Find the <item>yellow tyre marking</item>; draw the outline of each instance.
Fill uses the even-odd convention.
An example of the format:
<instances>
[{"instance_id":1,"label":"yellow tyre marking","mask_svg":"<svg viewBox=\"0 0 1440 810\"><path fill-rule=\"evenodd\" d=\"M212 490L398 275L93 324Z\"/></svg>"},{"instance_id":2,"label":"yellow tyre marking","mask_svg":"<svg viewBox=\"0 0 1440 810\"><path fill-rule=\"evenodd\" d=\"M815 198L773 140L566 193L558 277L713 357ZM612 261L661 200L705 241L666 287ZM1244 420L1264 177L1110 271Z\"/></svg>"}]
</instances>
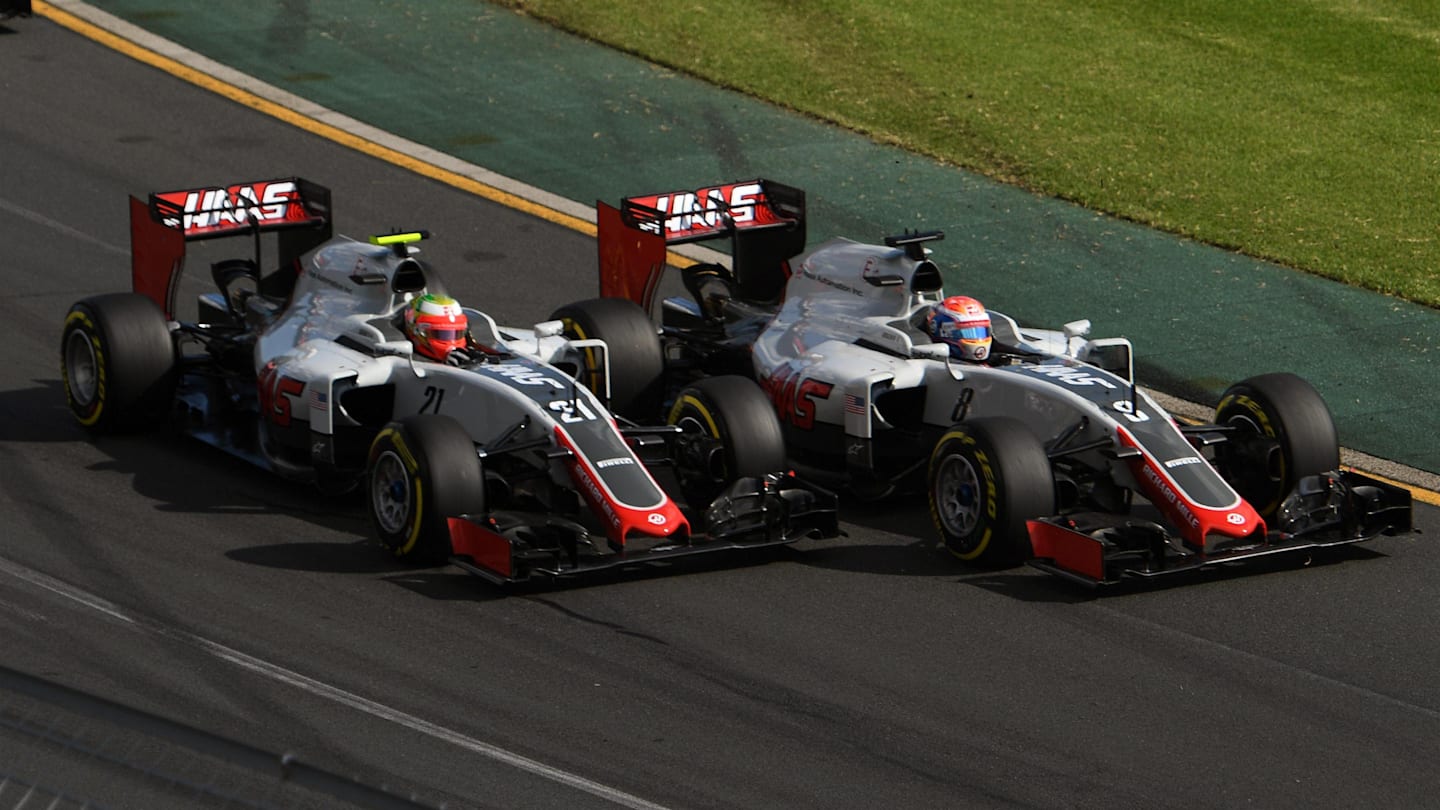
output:
<instances>
[{"instance_id":1,"label":"yellow tyre marking","mask_svg":"<svg viewBox=\"0 0 1440 810\"><path fill-rule=\"evenodd\" d=\"M1277 430L1273 425L1266 411L1257 401L1245 395L1241 394L1233 397L1233 402L1251 413L1257 421L1259 426L1266 436L1272 438L1277 438Z\"/></svg>"},{"instance_id":2,"label":"yellow tyre marking","mask_svg":"<svg viewBox=\"0 0 1440 810\"><path fill-rule=\"evenodd\" d=\"M87 416L76 415L77 421L84 427L92 427L98 423L104 412L106 385L106 365L99 338L99 328L85 311L76 310L71 312L66 319L65 328L68 329L72 323L77 321L85 327L85 333L90 343L95 356L95 393L92 412ZM62 362L62 375L68 392L70 384L68 364Z\"/></svg>"},{"instance_id":3,"label":"yellow tyre marking","mask_svg":"<svg viewBox=\"0 0 1440 810\"><path fill-rule=\"evenodd\" d=\"M1244 394L1235 394L1223 401L1217 410L1224 408L1227 403L1232 403L1247 411L1253 416L1262 432L1267 438L1278 439L1277 429L1273 424L1268 414L1259 402ZM1283 501L1285 493L1281 492L1270 502L1258 510L1263 514L1273 513ZM1285 481L1288 475L1287 461L1283 452L1279 454L1280 468L1280 481Z\"/></svg>"},{"instance_id":4,"label":"yellow tyre marking","mask_svg":"<svg viewBox=\"0 0 1440 810\"><path fill-rule=\"evenodd\" d=\"M1409 491L1414 499L1433 506L1440 506L1440 493L1424 489L1371 472L1366 471L1347 465L1341 465L1346 469L1353 471Z\"/></svg>"},{"instance_id":5,"label":"yellow tyre marking","mask_svg":"<svg viewBox=\"0 0 1440 810\"><path fill-rule=\"evenodd\" d=\"M396 428L386 427L377 436L372 446L378 446L383 442L387 443L404 464L411 475L412 487L412 523L409 534L404 544L394 551L396 557L407 555L414 549L419 537L423 520L423 487L421 479L417 475L419 467L418 462L405 443L402 435Z\"/></svg>"},{"instance_id":6,"label":"yellow tyre marking","mask_svg":"<svg viewBox=\"0 0 1440 810\"><path fill-rule=\"evenodd\" d=\"M721 439L721 434L716 420L704 403L691 394L685 394L680 397L673 406L667 420L668 424L676 424L687 406L695 410L700 417L704 420L712 437Z\"/></svg>"},{"instance_id":7,"label":"yellow tyre marking","mask_svg":"<svg viewBox=\"0 0 1440 810\"><path fill-rule=\"evenodd\" d=\"M412 475L417 472L419 466L417 461L405 443L401 434L395 428L385 427L375 440L377 444L383 440L387 440L405 464Z\"/></svg>"},{"instance_id":8,"label":"yellow tyre marking","mask_svg":"<svg viewBox=\"0 0 1440 810\"><path fill-rule=\"evenodd\" d=\"M973 448L977 443L972 436L963 430L955 429L944 434L932 452L931 469L933 470L943 455L942 451L947 443L954 441ZM987 549L993 534L993 529L988 525L984 528L980 541L972 551L963 553L955 550L946 542L945 547L956 558L966 561L971 561L981 556ZM994 476L988 464L988 459L983 452L977 452L977 460L984 458L982 464L983 474L989 486L987 490L987 511L992 520L995 516L994 489ZM939 508L932 495L930 504L932 521L943 537L945 533L944 526L939 516Z\"/></svg>"},{"instance_id":9,"label":"yellow tyre marking","mask_svg":"<svg viewBox=\"0 0 1440 810\"><path fill-rule=\"evenodd\" d=\"M953 556L964 561L971 561L979 557L986 550L991 539L992 533L991 529L987 527L984 532L980 541L973 552L969 553L961 553L956 551L947 544L946 548Z\"/></svg>"},{"instance_id":10,"label":"yellow tyre marking","mask_svg":"<svg viewBox=\"0 0 1440 810\"><path fill-rule=\"evenodd\" d=\"M591 374L589 386L590 390L598 395L604 396L604 392L600 388L602 381L596 376L598 371L598 359L594 348L583 348L582 352L585 358L586 370ZM578 340L586 340L590 337L576 320L569 318L562 318L562 322L567 330L572 331Z\"/></svg>"}]
</instances>

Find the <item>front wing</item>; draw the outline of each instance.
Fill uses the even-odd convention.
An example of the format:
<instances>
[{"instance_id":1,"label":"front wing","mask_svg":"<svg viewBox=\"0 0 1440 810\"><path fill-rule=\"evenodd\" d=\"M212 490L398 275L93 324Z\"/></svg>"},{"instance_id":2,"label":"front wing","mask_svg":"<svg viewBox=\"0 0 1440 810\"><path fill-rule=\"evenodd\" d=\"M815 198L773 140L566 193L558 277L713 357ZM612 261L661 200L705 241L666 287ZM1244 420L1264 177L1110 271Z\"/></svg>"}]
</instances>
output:
<instances>
[{"instance_id":1,"label":"front wing","mask_svg":"<svg viewBox=\"0 0 1440 810\"><path fill-rule=\"evenodd\" d=\"M1204 548L1193 547L1159 525L1121 515L1087 513L1041 518L1028 522L1033 557L1027 562L1033 567L1088 586L1111 585L1131 577L1150 578L1254 558L1363 542L1381 536L1412 532L1411 492L1351 470L1304 478L1282 504L1271 528L1262 538Z\"/></svg>"},{"instance_id":2,"label":"front wing","mask_svg":"<svg viewBox=\"0 0 1440 810\"><path fill-rule=\"evenodd\" d=\"M551 516L502 512L449 518L453 554L450 563L497 584L517 583L539 578L568 578L610 569L635 567L682 557L791 544L805 537L822 538L838 536L837 498L833 493L790 476L771 476L738 479L705 510L705 532L683 537L657 538L658 543L633 539L621 548L573 523Z\"/></svg>"}]
</instances>

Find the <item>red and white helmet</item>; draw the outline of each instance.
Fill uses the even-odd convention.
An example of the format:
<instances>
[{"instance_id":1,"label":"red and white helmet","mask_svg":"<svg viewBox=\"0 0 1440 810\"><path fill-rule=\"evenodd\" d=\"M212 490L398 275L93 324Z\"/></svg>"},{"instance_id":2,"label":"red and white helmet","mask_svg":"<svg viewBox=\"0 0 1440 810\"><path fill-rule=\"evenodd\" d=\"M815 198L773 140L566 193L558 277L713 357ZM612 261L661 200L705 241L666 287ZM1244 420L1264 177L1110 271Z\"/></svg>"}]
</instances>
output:
<instances>
[{"instance_id":1,"label":"red and white helmet","mask_svg":"<svg viewBox=\"0 0 1440 810\"><path fill-rule=\"evenodd\" d=\"M450 352L465 345L468 322L463 310L457 301L446 296L426 294L414 299L405 311L405 330L418 352L430 358L443 361Z\"/></svg>"},{"instance_id":2,"label":"red and white helmet","mask_svg":"<svg viewBox=\"0 0 1440 810\"><path fill-rule=\"evenodd\" d=\"M927 319L928 331L932 339L949 344L952 357L963 360L976 362L983 361L989 356L992 342L990 318L986 309L978 300L967 296L950 296L932 307Z\"/></svg>"}]
</instances>

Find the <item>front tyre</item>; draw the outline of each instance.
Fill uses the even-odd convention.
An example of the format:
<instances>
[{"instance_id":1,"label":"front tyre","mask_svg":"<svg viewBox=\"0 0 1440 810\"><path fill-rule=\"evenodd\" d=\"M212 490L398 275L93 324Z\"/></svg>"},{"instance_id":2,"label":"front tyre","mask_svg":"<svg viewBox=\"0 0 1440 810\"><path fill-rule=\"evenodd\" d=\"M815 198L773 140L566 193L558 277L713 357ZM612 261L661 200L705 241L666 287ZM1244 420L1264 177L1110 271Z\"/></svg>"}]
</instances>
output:
<instances>
[{"instance_id":1,"label":"front tyre","mask_svg":"<svg viewBox=\"0 0 1440 810\"><path fill-rule=\"evenodd\" d=\"M701 379L680 392L667 417L668 424L680 426L682 432L676 441L676 474L687 502L693 508L704 508L730 483L739 478L780 472L786 469L786 456L781 426L769 399L753 381L741 376L729 375Z\"/></svg>"},{"instance_id":2,"label":"front tyre","mask_svg":"<svg viewBox=\"0 0 1440 810\"><path fill-rule=\"evenodd\" d=\"M448 416L429 414L413 416L388 424L372 442L367 466L366 489L371 520L381 545L398 558L430 566L443 563L452 555L448 518L484 510L483 476L472 438L457 421Z\"/></svg>"},{"instance_id":3,"label":"front tyre","mask_svg":"<svg viewBox=\"0 0 1440 810\"><path fill-rule=\"evenodd\" d=\"M662 348L656 327L644 309L626 298L599 298L576 302L559 308L551 316L551 320L561 320L565 326L565 334L571 338L604 340L609 350L609 407L612 412L638 422L650 422L659 416L664 393L663 386L664 361ZM602 378L604 370L597 352L587 349L582 352L587 383L597 395L604 397Z\"/></svg>"},{"instance_id":4,"label":"front tyre","mask_svg":"<svg viewBox=\"0 0 1440 810\"><path fill-rule=\"evenodd\" d=\"M164 313L154 301L140 294L124 293L90 297L73 305L66 317L61 343L61 368L68 406L80 425L97 433L148 427L162 421L173 402L176 383L176 348Z\"/></svg>"},{"instance_id":5,"label":"front tyre","mask_svg":"<svg viewBox=\"0 0 1440 810\"><path fill-rule=\"evenodd\" d=\"M1245 379L1229 387L1223 394L1216 411L1215 423L1233 429L1226 442L1217 447L1215 463L1221 474L1266 520L1271 520L1286 497L1303 477L1337 470L1340 462L1338 439L1331 412L1319 393L1304 379L1289 373L1272 373Z\"/></svg>"},{"instance_id":6,"label":"front tyre","mask_svg":"<svg viewBox=\"0 0 1440 810\"><path fill-rule=\"evenodd\" d=\"M931 517L948 551L966 562L999 567L1013 566L1032 556L1026 520L1053 514L1055 509L1054 482L1049 460L1040 442L1020 421L1006 418L985 418L955 424L942 436L932 452L928 472L928 488Z\"/></svg>"}]
</instances>

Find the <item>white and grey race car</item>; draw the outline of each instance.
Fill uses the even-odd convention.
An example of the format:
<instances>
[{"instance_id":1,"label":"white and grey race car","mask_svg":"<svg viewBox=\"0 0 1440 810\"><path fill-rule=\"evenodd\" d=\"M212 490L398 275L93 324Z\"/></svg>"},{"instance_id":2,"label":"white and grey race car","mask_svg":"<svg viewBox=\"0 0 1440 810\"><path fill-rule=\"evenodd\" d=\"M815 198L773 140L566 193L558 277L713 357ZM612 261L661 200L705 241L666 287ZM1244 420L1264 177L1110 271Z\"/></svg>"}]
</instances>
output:
<instances>
[{"instance_id":1,"label":"white and grey race car","mask_svg":"<svg viewBox=\"0 0 1440 810\"><path fill-rule=\"evenodd\" d=\"M749 374L766 390L782 423L789 460L805 476L871 498L910 484L926 487L934 524L947 547L965 561L1010 565L1021 561L1087 584L1112 583L1128 575L1151 576L1272 553L1359 541L1411 530L1410 492L1340 467L1337 436L1328 408L1313 387L1293 374L1266 374L1234 384L1221 396L1213 424L1182 425L1136 384L1129 340L1088 338L1089 321L1076 321L1056 330L1026 328L1002 313L990 311L994 347L985 362L961 363L925 330L925 315L944 298L941 273L925 247L943 233L906 233L874 246L837 237L806 251L805 195L790 186L760 180L626 198L618 208L598 203L602 295L653 308L669 246L719 237L732 240L732 266L701 264L681 268L687 296L665 297L661 305L666 358L663 386L680 387L711 374Z\"/></svg>"},{"instance_id":2,"label":"white and grey race car","mask_svg":"<svg viewBox=\"0 0 1440 810\"><path fill-rule=\"evenodd\" d=\"M625 302L568 310L573 319L600 324L614 342L566 337L558 320L525 329L502 327L482 311L466 310L466 344L439 363L418 355L401 329L400 315L415 295L444 293L439 275L415 256L421 232L388 234L363 242L331 235L329 190L299 178L160 192L131 202L133 292L90 297L73 305L66 318L60 348L68 406L81 425L97 433L165 422L283 476L334 488L363 485L377 536L395 555L428 563L449 561L498 583L557 576L719 550L780 544L837 533L834 496L785 474L780 429L761 390L739 376L706 380L684 390L691 416L674 424L635 425L612 416L646 398L626 374L660 358L660 340L644 312ZM254 242L253 258L227 258L210 266L217 291L200 295L196 322L177 321L175 297L189 242L231 236ZM747 425L747 446L728 445L718 434L727 420ZM651 470L657 466L683 487L683 504L669 494ZM279 259L262 274L262 255L272 240ZM594 392L571 376L583 367ZM626 368L608 373L621 354Z\"/></svg>"}]
</instances>

